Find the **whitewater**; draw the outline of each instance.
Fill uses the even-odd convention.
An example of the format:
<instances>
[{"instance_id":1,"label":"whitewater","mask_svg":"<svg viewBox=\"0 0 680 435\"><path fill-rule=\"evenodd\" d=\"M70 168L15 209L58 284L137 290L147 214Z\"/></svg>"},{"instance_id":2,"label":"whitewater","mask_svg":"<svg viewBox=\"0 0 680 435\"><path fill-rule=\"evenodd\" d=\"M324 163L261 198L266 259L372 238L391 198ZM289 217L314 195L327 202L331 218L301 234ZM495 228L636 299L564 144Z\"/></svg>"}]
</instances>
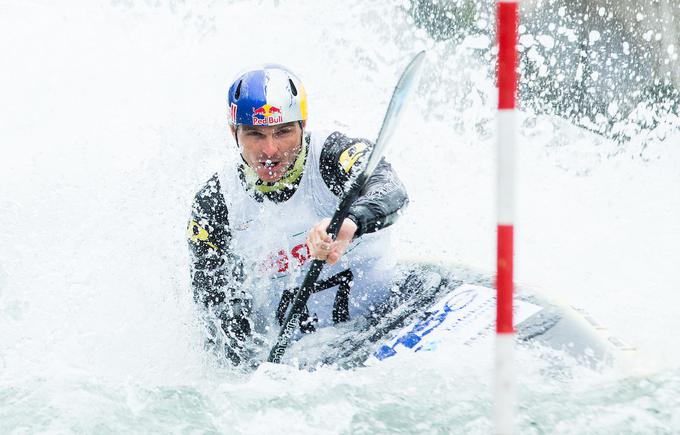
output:
<instances>
[{"instance_id":1,"label":"whitewater","mask_svg":"<svg viewBox=\"0 0 680 435\"><path fill-rule=\"evenodd\" d=\"M489 345L446 350L349 370L328 366L301 369L294 365L264 364L252 373L226 367L204 352L190 290L185 229L194 192L226 161L237 157L227 129L226 89L235 75L246 66L267 62L285 63L303 79L310 97L310 129L333 129L375 139L395 82L410 57L420 49L429 49L426 71L386 154L410 191L411 204L395 229L399 255L441 259L491 273L495 267L495 93L492 61L477 53L492 42L484 37L469 37L459 44L432 41L412 24L400 4L368 5L364 2L297 1L223 2L165 1L57 2L0 0L0 46L4 61L0 73L0 168L0 433L491 433L493 348ZM663 123L620 144L555 117L521 112L519 122L515 277L519 284L543 289L570 305L583 308L638 350L634 367L586 368L558 351L521 347L518 353L518 433L676 433L680 431L680 316L676 315L680 300L680 121L670 113Z\"/></svg>"}]
</instances>

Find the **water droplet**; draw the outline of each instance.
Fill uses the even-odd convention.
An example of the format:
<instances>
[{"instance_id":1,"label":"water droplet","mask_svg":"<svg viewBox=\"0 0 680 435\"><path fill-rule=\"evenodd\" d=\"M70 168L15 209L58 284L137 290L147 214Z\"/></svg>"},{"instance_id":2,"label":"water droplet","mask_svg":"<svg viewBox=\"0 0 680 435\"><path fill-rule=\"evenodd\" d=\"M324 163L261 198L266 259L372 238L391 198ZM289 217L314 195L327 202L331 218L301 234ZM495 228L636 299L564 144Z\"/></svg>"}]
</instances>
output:
<instances>
[{"instance_id":1,"label":"water droplet","mask_svg":"<svg viewBox=\"0 0 680 435\"><path fill-rule=\"evenodd\" d=\"M607 111L610 116L613 117L618 113L618 105L617 103L613 101L608 106Z\"/></svg>"},{"instance_id":2,"label":"water droplet","mask_svg":"<svg viewBox=\"0 0 680 435\"><path fill-rule=\"evenodd\" d=\"M592 45L601 39L601 36L598 30L593 30L589 32L589 44Z\"/></svg>"}]
</instances>

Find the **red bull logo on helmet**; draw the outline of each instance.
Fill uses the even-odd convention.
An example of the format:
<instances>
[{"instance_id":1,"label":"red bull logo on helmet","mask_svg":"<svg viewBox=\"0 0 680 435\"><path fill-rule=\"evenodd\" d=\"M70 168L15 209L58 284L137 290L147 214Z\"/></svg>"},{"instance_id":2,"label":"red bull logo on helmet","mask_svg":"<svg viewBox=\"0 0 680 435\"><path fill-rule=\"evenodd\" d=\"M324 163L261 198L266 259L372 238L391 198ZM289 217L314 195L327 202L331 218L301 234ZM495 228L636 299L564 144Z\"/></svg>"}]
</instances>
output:
<instances>
[{"instance_id":1,"label":"red bull logo on helmet","mask_svg":"<svg viewBox=\"0 0 680 435\"><path fill-rule=\"evenodd\" d=\"M253 125L269 125L278 124L283 122L283 118L282 113L280 108L267 104L266 104L258 108L253 109L252 122Z\"/></svg>"}]
</instances>

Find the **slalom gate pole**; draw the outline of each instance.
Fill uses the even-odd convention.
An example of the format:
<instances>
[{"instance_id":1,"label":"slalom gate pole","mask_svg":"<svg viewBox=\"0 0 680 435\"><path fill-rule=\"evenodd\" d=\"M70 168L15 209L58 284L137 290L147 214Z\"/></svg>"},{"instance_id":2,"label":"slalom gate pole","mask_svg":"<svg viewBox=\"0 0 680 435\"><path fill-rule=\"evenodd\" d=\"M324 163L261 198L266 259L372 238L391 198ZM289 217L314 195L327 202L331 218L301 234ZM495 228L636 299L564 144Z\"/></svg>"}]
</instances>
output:
<instances>
[{"instance_id":1,"label":"slalom gate pole","mask_svg":"<svg viewBox=\"0 0 680 435\"><path fill-rule=\"evenodd\" d=\"M519 16L519 0L497 0L497 30L498 52L497 80L498 92L498 123L497 214L498 221L497 232L497 273L496 277L497 293L496 345L495 352L495 395L494 424L496 434L511 434L515 432L515 388L514 349L515 333L513 325L513 262L514 198L516 123L515 116L517 83L517 40Z\"/></svg>"}]
</instances>

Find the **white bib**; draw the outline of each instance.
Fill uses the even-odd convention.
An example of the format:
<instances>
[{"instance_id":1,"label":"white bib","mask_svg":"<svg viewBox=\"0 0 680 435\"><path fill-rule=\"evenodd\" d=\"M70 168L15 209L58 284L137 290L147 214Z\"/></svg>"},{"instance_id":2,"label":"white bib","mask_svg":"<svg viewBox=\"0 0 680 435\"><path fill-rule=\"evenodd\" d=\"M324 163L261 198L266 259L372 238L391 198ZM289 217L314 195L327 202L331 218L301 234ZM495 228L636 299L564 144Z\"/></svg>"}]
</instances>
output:
<instances>
[{"instance_id":1,"label":"white bib","mask_svg":"<svg viewBox=\"0 0 680 435\"><path fill-rule=\"evenodd\" d=\"M254 317L256 328L274 324L276 312L283 290L299 287L310 265L308 248L305 244L308 231L321 220L332 216L340 200L332 193L323 180L319 169L321 149L329 134L309 134L311 138L303 174L296 192L286 201L275 203L265 199L259 203L247 193L239 177L237 164L227 164L219 174L221 189L227 205L229 226L232 236L231 251L242 260L247 277L243 289L249 291L253 297ZM367 312L386 298L389 293L389 282L395 261L390 248L390 228L364 235L353 241L339 262L332 266L326 264L319 278L319 282L347 269L352 271L354 279L349 294L349 312L350 318ZM332 310L338 286L312 294L307 304L310 315L316 314L320 327L332 324Z\"/></svg>"}]
</instances>

